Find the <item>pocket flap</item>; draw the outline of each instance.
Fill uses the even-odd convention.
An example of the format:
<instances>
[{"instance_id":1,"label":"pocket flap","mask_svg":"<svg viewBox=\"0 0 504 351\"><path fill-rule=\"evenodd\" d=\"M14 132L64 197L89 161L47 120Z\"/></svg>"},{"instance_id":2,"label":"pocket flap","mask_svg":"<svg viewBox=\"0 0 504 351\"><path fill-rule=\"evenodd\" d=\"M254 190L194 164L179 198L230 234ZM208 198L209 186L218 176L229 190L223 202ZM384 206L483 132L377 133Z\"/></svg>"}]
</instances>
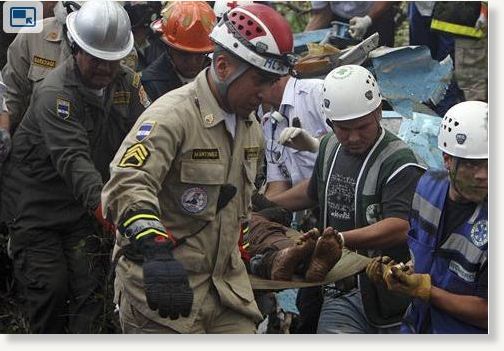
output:
<instances>
[{"instance_id":1,"label":"pocket flap","mask_svg":"<svg viewBox=\"0 0 504 351\"><path fill-rule=\"evenodd\" d=\"M225 183L225 165L220 163L206 163L190 161L182 161L181 170L181 182L186 183L208 185L219 185Z\"/></svg>"}]
</instances>

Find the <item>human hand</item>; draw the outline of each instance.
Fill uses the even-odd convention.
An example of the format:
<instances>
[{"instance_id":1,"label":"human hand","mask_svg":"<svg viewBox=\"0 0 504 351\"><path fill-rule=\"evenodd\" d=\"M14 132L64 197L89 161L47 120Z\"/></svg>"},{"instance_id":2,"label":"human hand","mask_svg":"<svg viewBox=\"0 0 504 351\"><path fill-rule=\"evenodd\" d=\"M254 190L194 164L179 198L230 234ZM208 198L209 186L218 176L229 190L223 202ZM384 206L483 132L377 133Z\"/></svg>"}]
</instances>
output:
<instances>
[{"instance_id":1,"label":"human hand","mask_svg":"<svg viewBox=\"0 0 504 351\"><path fill-rule=\"evenodd\" d=\"M372 259L372 260L368 265L366 269L366 273L368 277L374 284L379 285L386 285L385 280L384 282L383 276L384 272L392 266L397 263L391 258L387 256L379 256Z\"/></svg>"},{"instance_id":2,"label":"human hand","mask_svg":"<svg viewBox=\"0 0 504 351\"><path fill-rule=\"evenodd\" d=\"M148 305L151 310L157 310L162 319L168 317L173 320L177 319L181 316L188 317L191 311L193 302L193 291L189 284L188 275L183 265L173 257L172 250L174 246L172 241L162 236L149 235L138 240L138 246L140 251L144 256L143 270L145 294Z\"/></svg>"},{"instance_id":3,"label":"human hand","mask_svg":"<svg viewBox=\"0 0 504 351\"><path fill-rule=\"evenodd\" d=\"M367 31L372 24L372 20L370 16L367 15L363 17L353 17L349 22L349 33L351 37L357 40L362 40Z\"/></svg>"},{"instance_id":4,"label":"human hand","mask_svg":"<svg viewBox=\"0 0 504 351\"><path fill-rule=\"evenodd\" d=\"M106 219L103 215L103 212L101 202L94 211L94 216L97 221L102 227L105 231L111 234L115 234L116 230L116 226L111 222Z\"/></svg>"},{"instance_id":5,"label":"human hand","mask_svg":"<svg viewBox=\"0 0 504 351\"><path fill-rule=\"evenodd\" d=\"M317 138L313 137L305 130L301 128L293 127L286 127L281 133L279 138L278 143L298 150L303 151L317 152L319 147L319 141Z\"/></svg>"},{"instance_id":6,"label":"human hand","mask_svg":"<svg viewBox=\"0 0 504 351\"><path fill-rule=\"evenodd\" d=\"M5 128L0 128L0 163L3 163L7 158L11 150L12 144L11 136L8 130L4 129Z\"/></svg>"},{"instance_id":7,"label":"human hand","mask_svg":"<svg viewBox=\"0 0 504 351\"><path fill-rule=\"evenodd\" d=\"M431 278L429 274L416 274L401 270L401 268L396 265L386 270L383 275L383 279L387 286L388 290L399 293L408 295L412 297L416 297L426 301L430 300L431 282Z\"/></svg>"}]
</instances>

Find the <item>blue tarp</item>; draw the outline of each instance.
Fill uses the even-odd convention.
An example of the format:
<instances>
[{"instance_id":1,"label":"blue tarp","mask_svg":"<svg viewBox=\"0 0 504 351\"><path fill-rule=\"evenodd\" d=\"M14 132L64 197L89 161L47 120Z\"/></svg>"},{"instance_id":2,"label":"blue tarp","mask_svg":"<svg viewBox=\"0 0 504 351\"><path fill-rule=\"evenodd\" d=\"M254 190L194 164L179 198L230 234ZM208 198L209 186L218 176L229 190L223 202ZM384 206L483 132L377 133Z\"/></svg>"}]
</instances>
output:
<instances>
[{"instance_id":1,"label":"blue tarp","mask_svg":"<svg viewBox=\"0 0 504 351\"><path fill-rule=\"evenodd\" d=\"M432 59L428 47L424 46L408 46L399 48L382 48L372 51L369 56L372 60L373 68L377 78L383 97L391 104L392 108L406 118L412 118L415 107L423 102L430 102L437 104L444 96L451 79L453 68L453 63L449 55L441 62Z\"/></svg>"}]
</instances>

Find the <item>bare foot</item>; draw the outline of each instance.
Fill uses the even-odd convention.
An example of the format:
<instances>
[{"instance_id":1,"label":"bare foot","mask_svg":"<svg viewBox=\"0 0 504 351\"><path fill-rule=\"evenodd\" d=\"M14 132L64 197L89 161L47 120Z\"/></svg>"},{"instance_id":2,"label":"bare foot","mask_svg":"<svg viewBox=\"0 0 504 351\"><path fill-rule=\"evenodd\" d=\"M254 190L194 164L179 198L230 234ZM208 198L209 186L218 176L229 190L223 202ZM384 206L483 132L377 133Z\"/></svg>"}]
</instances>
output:
<instances>
[{"instance_id":1,"label":"bare foot","mask_svg":"<svg viewBox=\"0 0 504 351\"><path fill-rule=\"evenodd\" d=\"M333 228L329 227L324 230L324 231L321 237L317 240L313 255L310 264L306 273L305 278L307 281L314 282L323 281L328 273L341 258L343 245L337 232Z\"/></svg>"},{"instance_id":2,"label":"bare foot","mask_svg":"<svg viewBox=\"0 0 504 351\"><path fill-rule=\"evenodd\" d=\"M301 262L305 260L308 262L313 252L316 245L316 241L319 236L319 233L317 229L313 229L303 235L297 243L293 246L280 250L277 254L271 268L271 280L279 280L286 281L291 280L296 269Z\"/></svg>"}]
</instances>

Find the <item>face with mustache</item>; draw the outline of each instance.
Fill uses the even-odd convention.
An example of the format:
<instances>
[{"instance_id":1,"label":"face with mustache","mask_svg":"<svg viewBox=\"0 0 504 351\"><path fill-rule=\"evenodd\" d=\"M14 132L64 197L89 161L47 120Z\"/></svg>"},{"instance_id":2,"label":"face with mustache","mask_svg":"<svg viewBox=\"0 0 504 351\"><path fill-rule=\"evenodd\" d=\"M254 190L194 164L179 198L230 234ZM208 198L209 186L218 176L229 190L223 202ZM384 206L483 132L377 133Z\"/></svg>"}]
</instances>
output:
<instances>
[{"instance_id":1,"label":"face with mustache","mask_svg":"<svg viewBox=\"0 0 504 351\"><path fill-rule=\"evenodd\" d=\"M379 121L381 117L381 106L374 111L360 118L343 121L331 121L331 127L337 138L340 142L342 146L348 153L356 155L363 155L374 145L380 133L381 128Z\"/></svg>"},{"instance_id":2,"label":"face with mustache","mask_svg":"<svg viewBox=\"0 0 504 351\"><path fill-rule=\"evenodd\" d=\"M450 177L450 186L449 195L452 200L460 202L470 202L479 203L485 200L488 195L488 159L470 159L456 158L446 154L443 154L445 166L448 169Z\"/></svg>"},{"instance_id":3,"label":"face with mustache","mask_svg":"<svg viewBox=\"0 0 504 351\"><path fill-rule=\"evenodd\" d=\"M76 63L80 73L84 85L92 89L101 89L109 85L113 81L119 70L120 64L120 60L112 61L107 61L93 56L80 49L75 56Z\"/></svg>"}]
</instances>

